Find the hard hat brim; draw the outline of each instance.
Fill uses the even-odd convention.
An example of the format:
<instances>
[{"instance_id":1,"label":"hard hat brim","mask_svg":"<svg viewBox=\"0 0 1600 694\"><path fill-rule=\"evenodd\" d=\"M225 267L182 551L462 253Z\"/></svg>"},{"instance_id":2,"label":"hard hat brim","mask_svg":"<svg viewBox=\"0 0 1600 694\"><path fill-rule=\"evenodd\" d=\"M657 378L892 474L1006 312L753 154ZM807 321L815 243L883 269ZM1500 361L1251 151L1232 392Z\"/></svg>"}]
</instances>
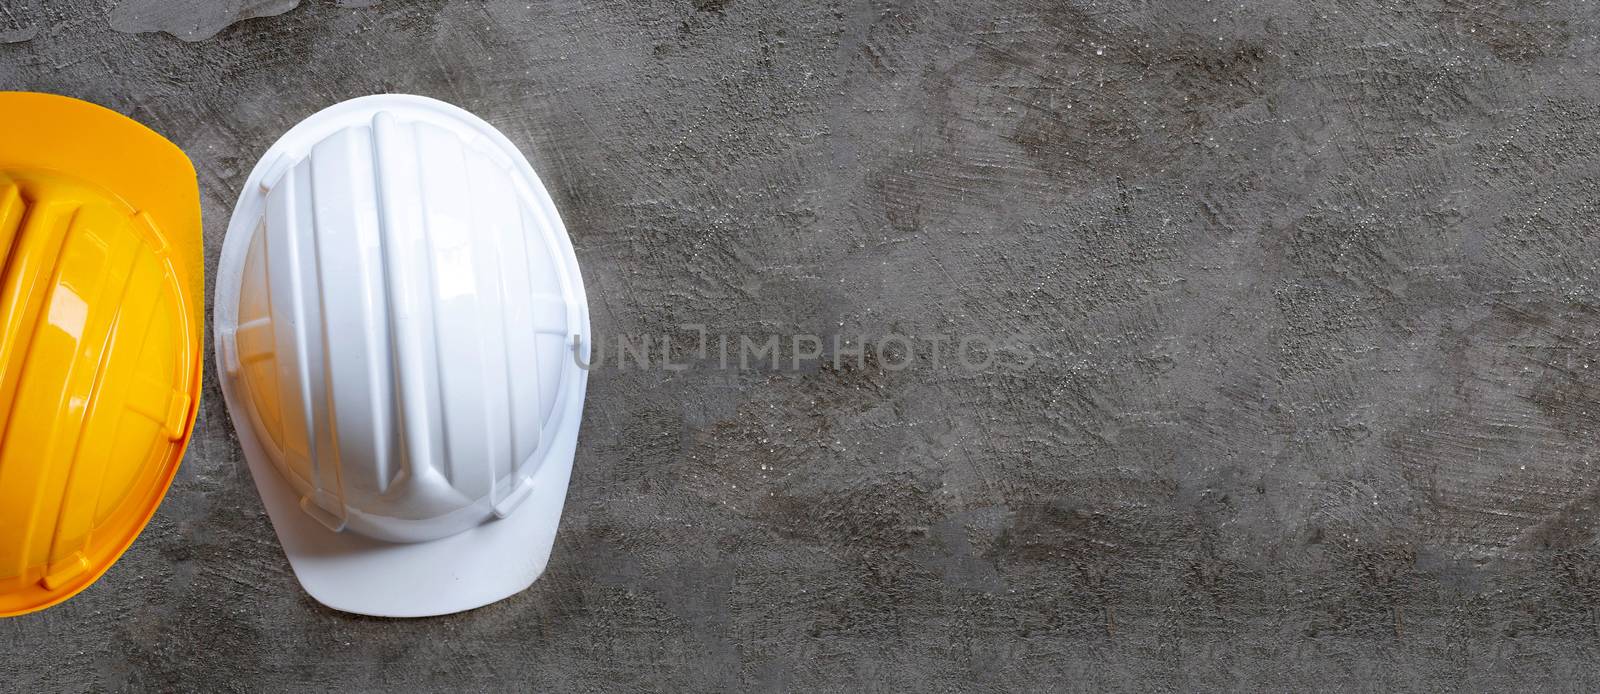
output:
<instances>
[{"instance_id":1,"label":"hard hat brim","mask_svg":"<svg viewBox=\"0 0 1600 694\"><path fill-rule=\"evenodd\" d=\"M457 613L491 604L527 589L543 573L552 550L572 466L546 463L533 478L532 494L515 513L448 538L420 543L389 543L350 532L332 532L300 509L298 496L267 459L250 427L237 427L252 475L285 554L304 590L321 604L340 611L379 617L423 617ZM572 459L577 429L571 428L551 444L552 461Z\"/></svg>"}]
</instances>

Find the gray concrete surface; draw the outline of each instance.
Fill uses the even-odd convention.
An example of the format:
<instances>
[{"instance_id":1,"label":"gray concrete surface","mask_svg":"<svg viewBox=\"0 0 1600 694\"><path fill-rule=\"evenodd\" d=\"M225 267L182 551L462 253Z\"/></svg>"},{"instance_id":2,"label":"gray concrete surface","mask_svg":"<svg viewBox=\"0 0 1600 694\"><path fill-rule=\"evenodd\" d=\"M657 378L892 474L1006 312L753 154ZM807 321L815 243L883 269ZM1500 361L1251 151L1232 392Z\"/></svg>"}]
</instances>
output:
<instances>
[{"instance_id":1,"label":"gray concrete surface","mask_svg":"<svg viewBox=\"0 0 1600 694\"><path fill-rule=\"evenodd\" d=\"M321 608L297 589L244 467L213 376L182 472L150 528L105 579L62 607L0 623L0 690L73 689L1005 690L1600 689L1600 450L1600 92L1596 4L1587 0L1045 2L701 0L348 4L280 0L19 3L0 6L0 87L72 94L129 113L179 142L198 164L212 270L229 211L255 157L296 120L341 99L388 90L432 95L476 111L518 142L550 185L584 268L598 334L684 334L684 322L728 334L1015 335L1037 360L1029 369L933 367L928 352L903 372L879 368L596 370L562 532L548 574L527 593L471 613L419 622L353 618Z\"/></svg>"}]
</instances>

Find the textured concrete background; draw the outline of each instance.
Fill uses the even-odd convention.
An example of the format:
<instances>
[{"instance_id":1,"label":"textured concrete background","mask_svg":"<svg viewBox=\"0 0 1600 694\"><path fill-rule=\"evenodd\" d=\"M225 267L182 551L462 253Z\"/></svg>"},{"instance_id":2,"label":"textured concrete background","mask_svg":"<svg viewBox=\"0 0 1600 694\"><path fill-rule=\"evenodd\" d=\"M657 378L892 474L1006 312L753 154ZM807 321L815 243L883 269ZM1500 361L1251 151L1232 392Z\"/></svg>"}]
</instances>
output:
<instances>
[{"instance_id":1,"label":"textured concrete background","mask_svg":"<svg viewBox=\"0 0 1600 694\"><path fill-rule=\"evenodd\" d=\"M1044 2L704 0L367 4L279 0L5 3L0 8L0 87L72 94L126 112L176 140L196 160L212 270L237 188L268 143L300 118L341 99L387 90L434 95L479 113L521 146L550 185L584 266L597 334L676 333L683 322L729 333L1016 334L1038 358L1029 370L907 369L595 371L562 532L547 575L527 593L471 613L419 622L353 618L320 607L298 590L249 479L212 374L185 467L151 527L106 578L63 607L0 623L0 689L444 689L1121 688L1600 689L1600 452L1600 234L1600 48L1594 0Z\"/></svg>"}]
</instances>

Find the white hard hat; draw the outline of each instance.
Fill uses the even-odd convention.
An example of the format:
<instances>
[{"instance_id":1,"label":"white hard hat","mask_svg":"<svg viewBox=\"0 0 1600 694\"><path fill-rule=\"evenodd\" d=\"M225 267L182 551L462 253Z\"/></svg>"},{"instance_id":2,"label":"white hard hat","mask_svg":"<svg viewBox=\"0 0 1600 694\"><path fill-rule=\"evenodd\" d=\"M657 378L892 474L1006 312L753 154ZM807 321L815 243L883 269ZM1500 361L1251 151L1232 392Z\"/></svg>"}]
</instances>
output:
<instances>
[{"instance_id":1,"label":"white hard hat","mask_svg":"<svg viewBox=\"0 0 1600 694\"><path fill-rule=\"evenodd\" d=\"M223 247L215 297L215 350L226 402L251 472L295 575L309 594L329 608L395 618L447 614L488 604L528 588L547 564L569 479L586 386L589 333L587 303L573 249L550 197L527 161L507 138L483 120L446 103L410 95L377 95L338 103L299 123L275 143L252 171L234 211Z\"/></svg>"}]
</instances>

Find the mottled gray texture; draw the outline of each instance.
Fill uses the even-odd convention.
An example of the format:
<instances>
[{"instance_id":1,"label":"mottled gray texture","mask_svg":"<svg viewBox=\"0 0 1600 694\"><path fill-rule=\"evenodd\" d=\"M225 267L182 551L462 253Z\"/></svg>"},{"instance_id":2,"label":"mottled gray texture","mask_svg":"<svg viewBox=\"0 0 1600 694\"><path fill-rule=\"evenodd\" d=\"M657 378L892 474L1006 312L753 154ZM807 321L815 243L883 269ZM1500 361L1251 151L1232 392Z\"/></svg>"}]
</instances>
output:
<instances>
[{"instance_id":1,"label":"mottled gray texture","mask_svg":"<svg viewBox=\"0 0 1600 694\"><path fill-rule=\"evenodd\" d=\"M528 592L475 612L421 622L353 618L321 608L296 588L242 462L212 373L184 469L151 527L106 578L63 607L0 623L0 689L224 688L756 689L1415 689L1600 688L1600 233L1600 47L1593 1L1083 2L920 0L815 4L776 0L394 3L359 9L313 1L190 44L146 28L194 38L230 23L194 2L142 9L23 1L0 6L0 85L80 96L133 115L181 144L198 164L212 270L232 203L255 158L294 121L341 99L386 90L435 95L481 114L522 147L549 184L583 263L597 333L659 333L694 321L726 333L1021 335L1039 358L1029 371L826 369L797 373L595 371L561 535L548 574ZM290 3L232 2L242 13Z\"/></svg>"},{"instance_id":2,"label":"mottled gray texture","mask_svg":"<svg viewBox=\"0 0 1600 694\"><path fill-rule=\"evenodd\" d=\"M109 18L112 29L125 32L141 32L162 31L186 41L207 40L236 21L282 14L297 6L297 0L119 0L110 12Z\"/></svg>"}]
</instances>

